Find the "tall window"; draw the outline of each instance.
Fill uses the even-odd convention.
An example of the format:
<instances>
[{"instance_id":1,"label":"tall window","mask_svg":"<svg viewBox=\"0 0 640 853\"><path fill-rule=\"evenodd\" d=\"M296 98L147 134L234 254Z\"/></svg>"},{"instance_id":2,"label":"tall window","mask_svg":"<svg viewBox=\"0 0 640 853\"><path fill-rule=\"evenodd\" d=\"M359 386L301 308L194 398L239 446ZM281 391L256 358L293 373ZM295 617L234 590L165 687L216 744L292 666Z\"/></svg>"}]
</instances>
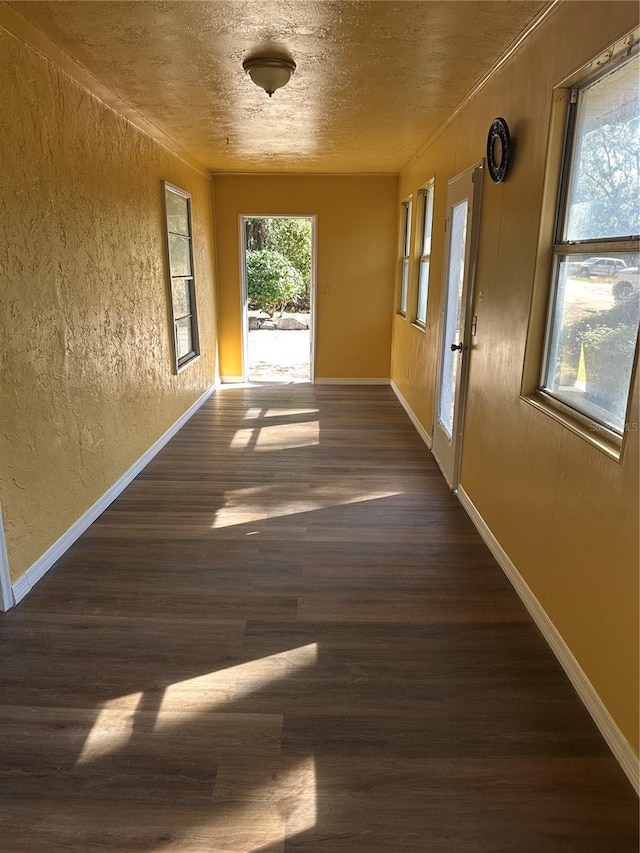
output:
<instances>
[{"instance_id":1,"label":"tall window","mask_svg":"<svg viewBox=\"0 0 640 853\"><path fill-rule=\"evenodd\" d=\"M199 355L199 345L196 307L192 239L191 206L191 195L164 182L164 189L170 286L174 336L175 367L177 372Z\"/></svg>"},{"instance_id":2,"label":"tall window","mask_svg":"<svg viewBox=\"0 0 640 853\"><path fill-rule=\"evenodd\" d=\"M412 200L409 198L402 202L401 215L402 216L401 223L402 228L401 237L401 250L400 289L398 310L401 315L406 316L408 299L409 266L411 227L412 204Z\"/></svg>"},{"instance_id":3,"label":"tall window","mask_svg":"<svg viewBox=\"0 0 640 853\"><path fill-rule=\"evenodd\" d=\"M420 257L419 259L418 286L416 294L415 321L418 325L425 326L427 315L428 284L429 278L433 213L434 187L433 180L420 190L422 203Z\"/></svg>"},{"instance_id":4,"label":"tall window","mask_svg":"<svg viewBox=\"0 0 640 853\"><path fill-rule=\"evenodd\" d=\"M540 389L556 405L567 408L593 431L601 431L618 438L623 435L638 334L640 307L639 245L640 225L640 105L638 96L639 58L637 54L572 89L555 236L553 280Z\"/></svg>"}]
</instances>

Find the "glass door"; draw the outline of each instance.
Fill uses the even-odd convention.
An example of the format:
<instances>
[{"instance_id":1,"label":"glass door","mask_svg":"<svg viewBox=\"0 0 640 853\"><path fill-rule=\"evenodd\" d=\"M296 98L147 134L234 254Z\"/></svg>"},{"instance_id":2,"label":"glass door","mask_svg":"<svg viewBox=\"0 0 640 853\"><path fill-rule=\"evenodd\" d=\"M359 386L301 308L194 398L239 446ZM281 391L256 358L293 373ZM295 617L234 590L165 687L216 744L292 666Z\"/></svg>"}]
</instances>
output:
<instances>
[{"instance_id":1,"label":"glass door","mask_svg":"<svg viewBox=\"0 0 640 853\"><path fill-rule=\"evenodd\" d=\"M471 341L470 314L477 247L478 219L482 174L481 164L449 181L447 202L447 255L443 304L441 315L440 355L432 451L450 487L455 490L458 485L468 364Z\"/></svg>"}]
</instances>

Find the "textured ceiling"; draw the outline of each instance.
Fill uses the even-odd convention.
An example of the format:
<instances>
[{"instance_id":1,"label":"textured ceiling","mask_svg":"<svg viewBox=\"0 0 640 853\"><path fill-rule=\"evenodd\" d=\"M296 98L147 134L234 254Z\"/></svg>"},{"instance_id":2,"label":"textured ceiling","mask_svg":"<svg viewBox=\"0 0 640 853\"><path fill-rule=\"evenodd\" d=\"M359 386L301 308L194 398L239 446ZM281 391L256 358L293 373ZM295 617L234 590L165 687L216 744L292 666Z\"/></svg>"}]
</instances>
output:
<instances>
[{"instance_id":1,"label":"textured ceiling","mask_svg":"<svg viewBox=\"0 0 640 853\"><path fill-rule=\"evenodd\" d=\"M547 2L463 0L380 0L373 2L314 0L223 0L219 2L11 2L11 6L95 75L99 81L123 99L212 171L277 172L398 172L452 112L464 96L536 16ZM291 54L298 67L290 83L270 99L243 73L242 60L264 48Z\"/></svg>"}]
</instances>

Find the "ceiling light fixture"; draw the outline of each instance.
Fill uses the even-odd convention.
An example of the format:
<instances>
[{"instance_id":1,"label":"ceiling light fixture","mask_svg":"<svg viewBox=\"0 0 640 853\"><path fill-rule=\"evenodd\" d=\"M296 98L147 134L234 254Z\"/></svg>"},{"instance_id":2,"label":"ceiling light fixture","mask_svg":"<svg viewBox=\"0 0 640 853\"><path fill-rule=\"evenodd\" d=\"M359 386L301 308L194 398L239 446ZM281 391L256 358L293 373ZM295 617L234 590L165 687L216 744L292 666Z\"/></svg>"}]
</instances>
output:
<instances>
[{"instance_id":1,"label":"ceiling light fixture","mask_svg":"<svg viewBox=\"0 0 640 853\"><path fill-rule=\"evenodd\" d=\"M249 75L254 83L265 90L270 98L276 90L286 85L296 69L296 65L293 60L280 57L273 57L257 56L243 61L243 68Z\"/></svg>"}]
</instances>

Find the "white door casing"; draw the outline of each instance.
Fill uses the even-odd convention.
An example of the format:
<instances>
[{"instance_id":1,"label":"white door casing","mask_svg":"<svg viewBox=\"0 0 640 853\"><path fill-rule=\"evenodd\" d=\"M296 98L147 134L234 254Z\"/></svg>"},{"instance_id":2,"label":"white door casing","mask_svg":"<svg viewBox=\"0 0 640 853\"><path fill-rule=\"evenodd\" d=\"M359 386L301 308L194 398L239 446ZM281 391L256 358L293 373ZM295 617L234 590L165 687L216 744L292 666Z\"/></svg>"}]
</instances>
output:
<instances>
[{"instance_id":1,"label":"white door casing","mask_svg":"<svg viewBox=\"0 0 640 853\"><path fill-rule=\"evenodd\" d=\"M246 221L253 218L270 219L306 219L311 221L311 258L310 313L309 329L310 333L310 382L315 383L316 359L316 351L317 259L317 215L311 214L240 214L238 218L239 228L242 333L242 374L241 381L246 384L249 380L249 350L248 327L248 293L246 263Z\"/></svg>"}]
</instances>

